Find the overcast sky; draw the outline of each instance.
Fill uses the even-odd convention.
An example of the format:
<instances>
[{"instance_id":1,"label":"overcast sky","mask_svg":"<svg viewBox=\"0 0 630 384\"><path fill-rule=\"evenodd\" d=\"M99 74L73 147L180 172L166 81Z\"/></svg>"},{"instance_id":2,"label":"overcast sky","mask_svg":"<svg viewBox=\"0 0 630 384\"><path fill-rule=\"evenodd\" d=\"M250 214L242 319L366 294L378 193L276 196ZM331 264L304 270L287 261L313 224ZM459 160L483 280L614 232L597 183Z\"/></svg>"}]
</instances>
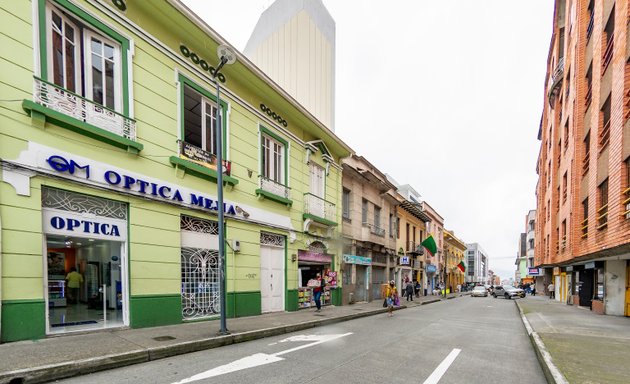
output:
<instances>
[{"instance_id":1,"label":"overcast sky","mask_svg":"<svg viewBox=\"0 0 630 384\"><path fill-rule=\"evenodd\" d=\"M530 209L535 209L536 165L539 146L537 136L543 105L543 83L552 28L553 0L394 0L387 2L368 0L323 1L336 23L336 134L361 155L402 184L411 184L445 219L445 227L467 243L478 242L489 256L491 269L504 278L514 277L515 261L520 233L525 231L525 216ZM183 0L186 4L235 47L242 51L262 11L271 4L273 0Z\"/></svg>"}]
</instances>

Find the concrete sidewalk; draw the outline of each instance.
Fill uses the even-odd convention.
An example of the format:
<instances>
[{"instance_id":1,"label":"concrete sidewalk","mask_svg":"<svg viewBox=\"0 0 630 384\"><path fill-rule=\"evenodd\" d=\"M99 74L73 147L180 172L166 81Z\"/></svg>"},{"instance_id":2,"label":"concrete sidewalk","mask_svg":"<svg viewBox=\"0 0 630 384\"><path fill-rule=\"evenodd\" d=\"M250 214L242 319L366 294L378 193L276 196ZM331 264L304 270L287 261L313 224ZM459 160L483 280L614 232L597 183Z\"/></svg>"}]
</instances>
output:
<instances>
[{"instance_id":1,"label":"concrete sidewalk","mask_svg":"<svg viewBox=\"0 0 630 384\"><path fill-rule=\"evenodd\" d=\"M528 297L516 300L524 322L549 383L569 383L573 384L584 383L630 383L630 318L595 314L589 310L567 305L543 296Z\"/></svg>"},{"instance_id":2,"label":"concrete sidewalk","mask_svg":"<svg viewBox=\"0 0 630 384\"><path fill-rule=\"evenodd\" d=\"M111 330L53 337L41 340L9 343L0 345L0 383L36 383L144 362L181 354L292 332L378 314L386 312L386 308L382 308L382 301L378 300L374 302L335 307L324 307L320 313L309 310L268 314L257 316L227 319L229 335L219 336L220 324L219 320L196 322L167 326L137 329ZM411 302L402 301L400 309L436 302L444 299L436 296L417 297ZM459 294L450 294L447 298L459 297Z\"/></svg>"}]
</instances>

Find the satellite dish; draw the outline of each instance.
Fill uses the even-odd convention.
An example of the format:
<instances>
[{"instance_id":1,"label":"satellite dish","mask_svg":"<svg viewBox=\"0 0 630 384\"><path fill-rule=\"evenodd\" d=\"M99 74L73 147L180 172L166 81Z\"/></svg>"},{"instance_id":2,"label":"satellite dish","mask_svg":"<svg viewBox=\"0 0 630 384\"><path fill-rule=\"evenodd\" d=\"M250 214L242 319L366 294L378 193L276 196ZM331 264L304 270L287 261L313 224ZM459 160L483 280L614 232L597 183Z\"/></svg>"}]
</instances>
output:
<instances>
[{"instance_id":1,"label":"satellite dish","mask_svg":"<svg viewBox=\"0 0 630 384\"><path fill-rule=\"evenodd\" d=\"M225 58L226 60L225 64L232 64L236 62L236 55L234 51L229 47L226 45L219 45L217 49L217 54L220 59Z\"/></svg>"}]
</instances>

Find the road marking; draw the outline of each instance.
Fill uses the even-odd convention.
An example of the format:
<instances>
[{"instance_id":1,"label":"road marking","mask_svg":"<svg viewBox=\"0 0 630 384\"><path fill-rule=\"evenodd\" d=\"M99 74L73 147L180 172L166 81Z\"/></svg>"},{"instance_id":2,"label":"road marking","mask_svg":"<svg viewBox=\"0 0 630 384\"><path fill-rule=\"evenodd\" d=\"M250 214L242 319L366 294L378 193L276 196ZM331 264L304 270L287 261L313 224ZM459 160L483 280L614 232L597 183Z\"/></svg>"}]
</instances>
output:
<instances>
[{"instance_id":1,"label":"road marking","mask_svg":"<svg viewBox=\"0 0 630 384\"><path fill-rule=\"evenodd\" d=\"M288 338L279 342L296 341L313 341L312 343L271 354L259 353L245 357L222 366L217 367L209 370L184 379L172 384L184 384L242 370L259 366L274 363L285 359L279 356L299 350L317 345L326 342L335 340L352 334L352 332L344 334L322 335L301 335Z\"/></svg>"},{"instance_id":2,"label":"road marking","mask_svg":"<svg viewBox=\"0 0 630 384\"><path fill-rule=\"evenodd\" d=\"M423 384L437 384L441 378L456 358L461 351L461 349L453 349L449 354L440 364L433 372L424 382Z\"/></svg>"}]
</instances>

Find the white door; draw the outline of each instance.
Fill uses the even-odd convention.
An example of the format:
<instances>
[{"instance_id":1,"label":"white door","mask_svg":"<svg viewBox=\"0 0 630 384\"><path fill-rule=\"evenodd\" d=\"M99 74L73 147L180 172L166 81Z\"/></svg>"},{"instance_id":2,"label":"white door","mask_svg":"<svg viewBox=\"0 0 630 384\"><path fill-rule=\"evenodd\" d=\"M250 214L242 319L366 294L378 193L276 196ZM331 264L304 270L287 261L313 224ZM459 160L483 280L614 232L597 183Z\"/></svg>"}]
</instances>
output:
<instances>
[{"instance_id":1,"label":"white door","mask_svg":"<svg viewBox=\"0 0 630 384\"><path fill-rule=\"evenodd\" d=\"M282 248L261 245L260 249L261 287L261 310L263 313L280 311L284 311L284 249Z\"/></svg>"}]
</instances>

